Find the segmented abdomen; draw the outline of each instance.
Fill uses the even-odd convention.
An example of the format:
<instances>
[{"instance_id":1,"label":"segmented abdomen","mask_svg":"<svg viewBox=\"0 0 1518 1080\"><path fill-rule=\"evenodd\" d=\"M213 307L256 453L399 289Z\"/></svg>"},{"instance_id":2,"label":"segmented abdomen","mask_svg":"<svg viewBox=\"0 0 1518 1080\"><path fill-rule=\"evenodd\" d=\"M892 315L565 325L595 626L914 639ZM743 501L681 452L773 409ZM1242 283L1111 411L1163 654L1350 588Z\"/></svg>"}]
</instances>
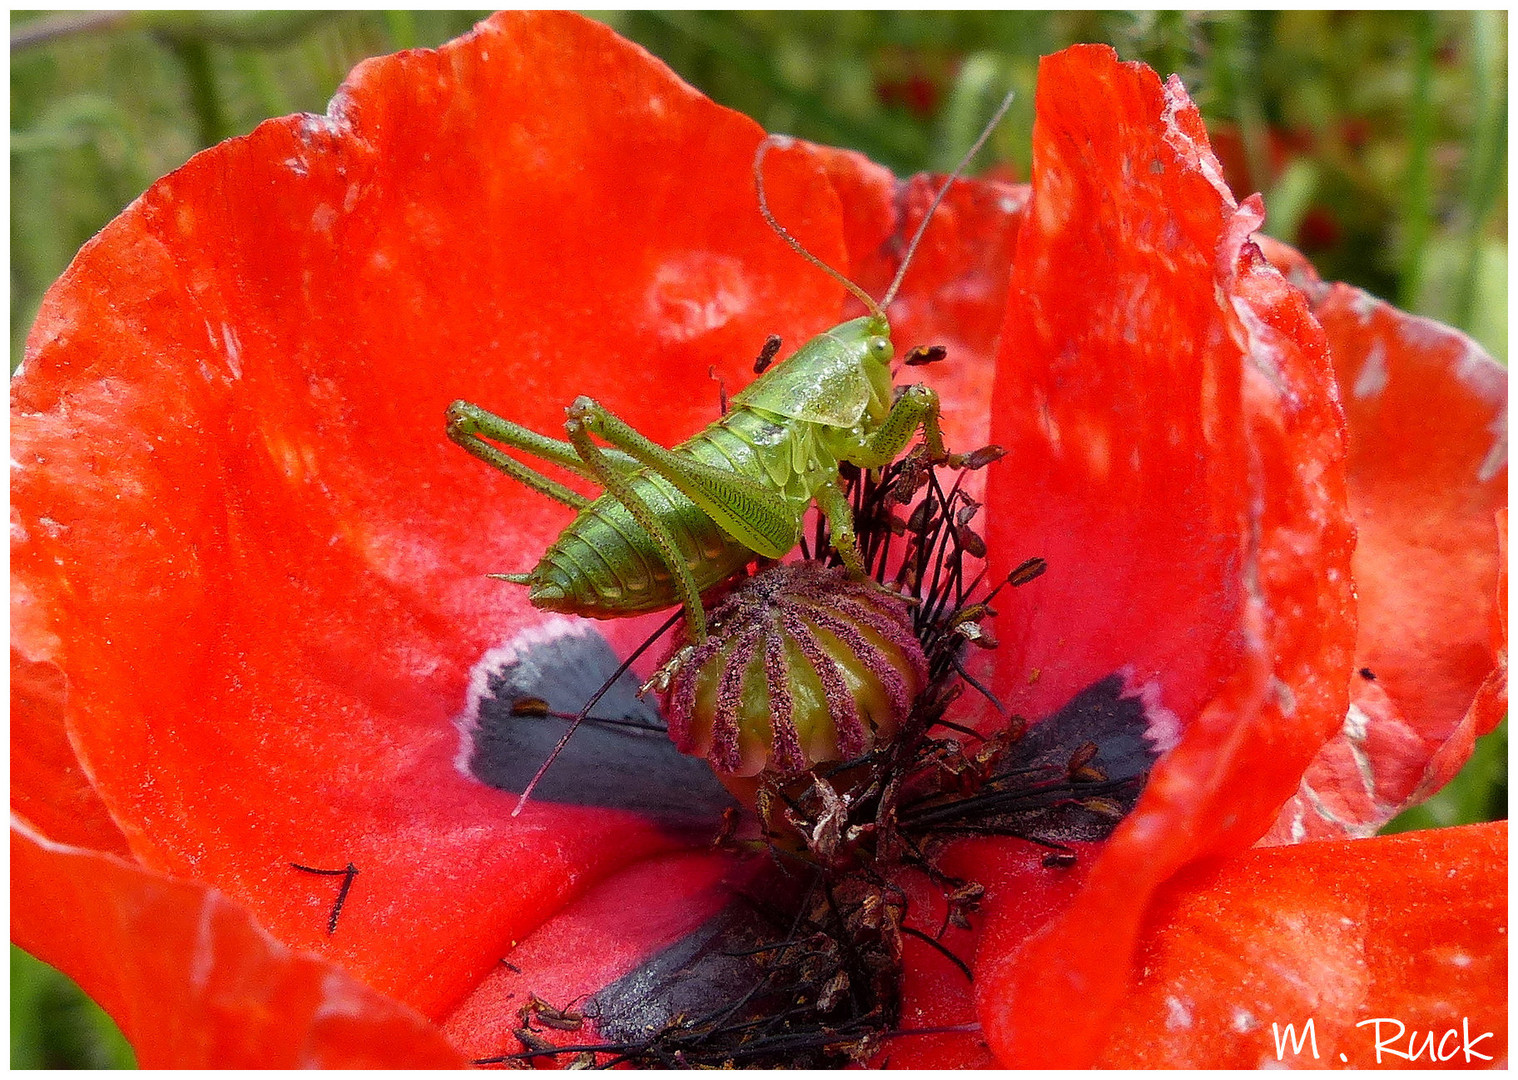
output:
<instances>
[{"instance_id":1,"label":"segmented abdomen","mask_svg":"<svg viewBox=\"0 0 1518 1080\"><path fill-rule=\"evenodd\" d=\"M545 553L533 573L536 584L553 584L564 596L550 601L534 600L540 607L595 617L611 618L665 608L680 602L671 575L655 545L624 506L611 495L603 495L587 505ZM633 488L671 531L693 573L698 589L704 591L732 575L754 556L750 550L724 533L702 510L662 478L640 469L632 477ZM795 432L740 408L676 448L709 465L744 474L780 491L774 479L789 474ZM798 522L809 499L798 491L792 493Z\"/></svg>"}]
</instances>

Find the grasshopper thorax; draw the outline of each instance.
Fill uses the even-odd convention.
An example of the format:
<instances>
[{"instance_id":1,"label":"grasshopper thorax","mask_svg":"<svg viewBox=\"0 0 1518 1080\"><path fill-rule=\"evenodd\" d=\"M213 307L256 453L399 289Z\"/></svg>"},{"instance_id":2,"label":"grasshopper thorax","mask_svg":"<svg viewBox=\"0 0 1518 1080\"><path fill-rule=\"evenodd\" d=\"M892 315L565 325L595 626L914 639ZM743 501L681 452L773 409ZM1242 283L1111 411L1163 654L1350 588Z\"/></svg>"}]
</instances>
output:
<instances>
[{"instance_id":1,"label":"grasshopper thorax","mask_svg":"<svg viewBox=\"0 0 1518 1080\"><path fill-rule=\"evenodd\" d=\"M890 367L894 354L889 325L882 314L873 314L847 321L810 340L783 363L770 370L734 398L734 403L778 417L836 428L853 428L866 418L877 419L890 407L892 390Z\"/></svg>"}]
</instances>

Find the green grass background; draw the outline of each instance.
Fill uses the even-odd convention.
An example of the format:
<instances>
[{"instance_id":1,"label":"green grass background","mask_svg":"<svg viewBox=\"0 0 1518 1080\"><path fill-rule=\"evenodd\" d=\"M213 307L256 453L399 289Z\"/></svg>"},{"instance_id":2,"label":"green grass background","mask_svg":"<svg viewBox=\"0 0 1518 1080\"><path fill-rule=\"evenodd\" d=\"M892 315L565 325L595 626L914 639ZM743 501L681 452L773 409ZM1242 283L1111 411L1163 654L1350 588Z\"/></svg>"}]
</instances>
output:
<instances>
[{"instance_id":1,"label":"green grass background","mask_svg":"<svg viewBox=\"0 0 1518 1080\"><path fill-rule=\"evenodd\" d=\"M1263 191L1270 215L1265 231L1306 251L1326 278L1351 281L1414 311L1464 329L1505 363L1507 346L1507 18L1503 12L947 12L681 12L595 13L718 101L754 117L768 129L855 148L901 172L950 168L1002 93L1016 87L1018 99L981 158L1026 179L1037 57L1077 41L1102 41L1166 74L1179 73L1225 153L1239 195ZM11 104L11 354L13 370L43 293L81 245L151 183L203 147L250 130L263 118L299 111L321 112L348 70L366 56L438 44L468 30L485 12L67 13L13 13ZM59 973L12 947L12 1067L125 1067L134 1063L130 1049L104 1014ZM1506 817L1506 724L1482 742L1462 775L1434 799L1391 823L1389 831Z\"/></svg>"}]
</instances>

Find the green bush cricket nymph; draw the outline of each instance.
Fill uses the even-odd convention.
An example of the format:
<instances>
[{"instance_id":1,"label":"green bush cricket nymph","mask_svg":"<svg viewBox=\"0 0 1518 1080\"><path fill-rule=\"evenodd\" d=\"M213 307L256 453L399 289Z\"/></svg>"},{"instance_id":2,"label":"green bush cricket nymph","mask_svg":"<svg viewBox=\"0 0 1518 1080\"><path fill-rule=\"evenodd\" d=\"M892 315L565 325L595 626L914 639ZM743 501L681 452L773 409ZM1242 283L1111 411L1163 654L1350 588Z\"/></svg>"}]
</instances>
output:
<instances>
[{"instance_id":1,"label":"green bush cricket nymph","mask_svg":"<svg viewBox=\"0 0 1518 1080\"><path fill-rule=\"evenodd\" d=\"M762 168L766 152L786 137L770 135L758 145L753 164L759 210L772 229L804 258L837 280L864 304L869 314L840 324L811 340L732 398L730 410L702 431L671 449L657 444L589 397L579 397L567 408L566 442L545 436L462 400L447 410L447 435L470 454L579 513L529 572L491 575L529 588L529 603L541 609L597 618L625 617L680 605L686 618L687 651L707 641L707 619L700 594L730 578L755 558L781 559L797 545L813 502L827 521L835 550L852 576L866 577L848 500L838 485L840 462L874 470L894 462L920 428L928 461L958 467L963 459L946 451L939 426L939 398L921 382L897 392L890 373L895 351L885 310L894 298L937 207L1011 105L1010 93L939 191L906 250L897 273L880 301L809 252L773 216L766 201ZM592 500L504 453L503 446L552 463L602 486L603 494ZM662 673L667 680L679 668L680 655Z\"/></svg>"},{"instance_id":2,"label":"green bush cricket nymph","mask_svg":"<svg viewBox=\"0 0 1518 1080\"><path fill-rule=\"evenodd\" d=\"M895 296L935 209L1011 103L1009 96L938 194L915 235L890 287L878 303L859 287L812 256L772 217L765 200L761 167L765 152L782 137L770 136L759 145L754 162L760 209L766 220L800 254L843 283L870 311L814 338L734 397L726 415L672 450L655 444L589 397L580 397L567 409L566 442L546 437L465 401L449 406L447 435L470 453L535 490L580 512L528 573L493 575L529 587L529 601L542 609L600 618L616 618L682 605L692 642L707 637L700 593L724 581L755 556L780 559L798 544L805 512L814 501L826 517L838 552L851 572L863 576L849 510L837 487L839 462L875 469L894 461L920 427L931 459L950 463L938 427L938 395L923 383L907 387L894 401L890 367L895 355L885 309ZM605 493L593 501L506 455L486 439L561 466L601 485Z\"/></svg>"}]
</instances>

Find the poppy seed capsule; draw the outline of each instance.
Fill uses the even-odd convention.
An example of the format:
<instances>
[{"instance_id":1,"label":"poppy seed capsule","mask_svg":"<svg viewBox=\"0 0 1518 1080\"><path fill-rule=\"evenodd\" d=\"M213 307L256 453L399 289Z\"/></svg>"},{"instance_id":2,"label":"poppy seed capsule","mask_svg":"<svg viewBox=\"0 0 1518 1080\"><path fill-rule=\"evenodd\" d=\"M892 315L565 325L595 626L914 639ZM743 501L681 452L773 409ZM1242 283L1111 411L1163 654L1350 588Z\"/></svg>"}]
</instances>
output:
<instances>
[{"instance_id":1,"label":"poppy seed capsule","mask_svg":"<svg viewBox=\"0 0 1518 1080\"><path fill-rule=\"evenodd\" d=\"M926 680L926 663L906 603L889 597L871 582L850 579L842 568L804 562L774 566L739 584L712 613L709 640L685 659L671 685L666 702L671 737L682 752L706 756L721 778L754 777L767 769L781 776L794 776L822 762L849 760L894 737Z\"/></svg>"}]
</instances>

